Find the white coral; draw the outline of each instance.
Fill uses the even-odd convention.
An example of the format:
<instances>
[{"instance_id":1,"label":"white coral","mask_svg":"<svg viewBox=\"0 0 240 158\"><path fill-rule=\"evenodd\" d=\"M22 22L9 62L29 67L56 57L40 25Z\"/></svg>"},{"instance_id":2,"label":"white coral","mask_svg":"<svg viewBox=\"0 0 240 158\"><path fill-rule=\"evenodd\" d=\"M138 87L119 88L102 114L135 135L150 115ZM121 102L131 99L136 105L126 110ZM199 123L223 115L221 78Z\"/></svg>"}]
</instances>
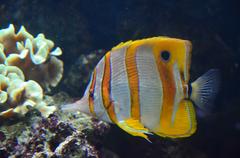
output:
<instances>
[{"instance_id":1,"label":"white coral","mask_svg":"<svg viewBox=\"0 0 240 158\"><path fill-rule=\"evenodd\" d=\"M23 25L17 34L15 34L15 28L11 23L8 28L0 30L0 63L13 66L16 66L22 70L27 80L32 80L36 81L43 87L49 90L49 86L55 87L60 81L62 77L63 71L63 62L55 57L62 55L62 50L58 47L53 50L54 45L53 41L45 38L44 34L39 34L34 38L31 34L27 32Z\"/></svg>"},{"instance_id":2,"label":"white coral","mask_svg":"<svg viewBox=\"0 0 240 158\"><path fill-rule=\"evenodd\" d=\"M46 106L46 104L43 100L43 91L39 84L36 82L32 80L26 81L24 81L24 77L20 69L14 66L8 66L1 64L0 65L0 104L1 108L0 115L2 117L8 117L15 113L21 114L22 115L26 114L29 110L29 106L38 109L42 114L42 115L46 117L54 111L56 110L56 107L52 106Z\"/></svg>"}]
</instances>

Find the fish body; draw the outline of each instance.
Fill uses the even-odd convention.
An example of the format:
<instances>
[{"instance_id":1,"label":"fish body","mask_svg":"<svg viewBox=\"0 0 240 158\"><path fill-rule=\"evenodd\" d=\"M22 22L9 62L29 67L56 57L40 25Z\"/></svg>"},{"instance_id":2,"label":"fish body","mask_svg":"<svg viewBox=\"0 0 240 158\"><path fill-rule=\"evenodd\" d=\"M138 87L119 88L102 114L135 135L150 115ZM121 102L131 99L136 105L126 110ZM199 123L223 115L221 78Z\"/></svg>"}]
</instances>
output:
<instances>
[{"instance_id":1,"label":"fish body","mask_svg":"<svg viewBox=\"0 0 240 158\"><path fill-rule=\"evenodd\" d=\"M192 46L190 41L166 37L155 37L145 39L121 43L108 52L98 63L93 72L89 83L82 99L74 103L63 106L63 110L72 111L78 110L92 115L101 120L115 124L133 136L139 136L148 139L147 134L155 133L160 136L165 137L177 138L182 137L187 137L193 134L196 130L196 114L193 102L199 107L204 107L205 104L215 96L217 89L217 74L215 70L211 70L207 73L191 84L189 84L189 77L191 54L191 50Z\"/></svg>"}]
</instances>

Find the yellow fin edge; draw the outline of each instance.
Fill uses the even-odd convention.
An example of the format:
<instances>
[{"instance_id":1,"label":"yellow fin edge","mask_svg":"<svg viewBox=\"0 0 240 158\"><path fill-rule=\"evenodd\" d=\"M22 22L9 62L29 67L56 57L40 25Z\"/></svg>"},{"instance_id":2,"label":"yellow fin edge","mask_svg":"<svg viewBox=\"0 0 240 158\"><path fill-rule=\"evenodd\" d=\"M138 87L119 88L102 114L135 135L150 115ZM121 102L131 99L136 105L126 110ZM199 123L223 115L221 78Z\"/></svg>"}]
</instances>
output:
<instances>
[{"instance_id":1,"label":"yellow fin edge","mask_svg":"<svg viewBox=\"0 0 240 158\"><path fill-rule=\"evenodd\" d=\"M195 133L197 128L197 124L195 111L193 105L190 101L187 101L186 106L187 109L185 110L188 110L189 118L191 123L191 127L187 130L186 131L186 132L179 134L170 134L163 132L165 133L160 132L160 130L158 129L153 130L153 133L162 137L177 138L181 138L188 137ZM178 123L180 123L179 121Z\"/></svg>"},{"instance_id":2,"label":"yellow fin edge","mask_svg":"<svg viewBox=\"0 0 240 158\"><path fill-rule=\"evenodd\" d=\"M142 137L149 141L148 136L145 134L151 134L148 129L143 126L139 121L140 120L131 119L131 118L126 120L120 121L116 124L122 129L128 133L134 136L137 136Z\"/></svg>"},{"instance_id":3,"label":"yellow fin edge","mask_svg":"<svg viewBox=\"0 0 240 158\"><path fill-rule=\"evenodd\" d=\"M128 46L132 44L136 44L152 40L160 40L167 39L170 37L164 36L157 36L159 37L146 38L133 41L131 40L124 42L119 43L119 44L112 48L112 50L115 50L120 49L124 47Z\"/></svg>"}]
</instances>

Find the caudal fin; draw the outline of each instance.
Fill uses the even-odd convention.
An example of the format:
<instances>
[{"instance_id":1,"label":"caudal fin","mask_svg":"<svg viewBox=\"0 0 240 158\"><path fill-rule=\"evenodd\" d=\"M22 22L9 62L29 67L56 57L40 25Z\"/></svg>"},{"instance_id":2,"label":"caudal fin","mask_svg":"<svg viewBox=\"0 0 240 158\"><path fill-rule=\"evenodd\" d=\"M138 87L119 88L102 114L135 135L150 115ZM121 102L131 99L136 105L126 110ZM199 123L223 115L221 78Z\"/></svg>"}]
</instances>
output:
<instances>
[{"instance_id":1,"label":"caudal fin","mask_svg":"<svg viewBox=\"0 0 240 158\"><path fill-rule=\"evenodd\" d=\"M219 70L215 69L210 69L209 71L204 74L191 84L192 90L190 97L190 98L195 104L198 107L202 110L207 111L210 109L211 109L211 104L212 106L215 97L219 89L219 85L220 79Z\"/></svg>"}]
</instances>

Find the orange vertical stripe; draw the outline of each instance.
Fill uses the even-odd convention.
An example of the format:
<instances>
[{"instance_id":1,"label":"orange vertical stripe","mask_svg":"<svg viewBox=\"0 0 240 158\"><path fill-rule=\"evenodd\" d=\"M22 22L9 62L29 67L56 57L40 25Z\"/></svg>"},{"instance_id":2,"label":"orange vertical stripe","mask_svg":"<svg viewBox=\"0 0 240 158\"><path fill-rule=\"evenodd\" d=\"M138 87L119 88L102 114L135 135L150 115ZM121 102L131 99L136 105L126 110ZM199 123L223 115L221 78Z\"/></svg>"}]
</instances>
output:
<instances>
[{"instance_id":1,"label":"orange vertical stripe","mask_svg":"<svg viewBox=\"0 0 240 158\"><path fill-rule=\"evenodd\" d=\"M113 101L111 99L111 74L110 57L110 52L108 52L105 56L105 62L104 73L102 83L102 92L103 104L105 108L106 109L110 119L111 119L112 122L117 123L117 119L115 114Z\"/></svg>"},{"instance_id":2,"label":"orange vertical stripe","mask_svg":"<svg viewBox=\"0 0 240 158\"><path fill-rule=\"evenodd\" d=\"M94 111L94 93L96 81L96 69L94 69L92 80L89 91L89 98L88 96L89 100L89 107L90 113L94 115L95 117L96 115Z\"/></svg>"},{"instance_id":3,"label":"orange vertical stripe","mask_svg":"<svg viewBox=\"0 0 240 158\"><path fill-rule=\"evenodd\" d=\"M160 124L161 126L160 131L163 130L167 129L167 127L169 127L171 123L171 120L173 111L174 101L176 90L174 79L173 69L172 65L167 65L167 64L160 61L159 57L157 57L157 63L161 81L162 81L163 91L163 100L160 120Z\"/></svg>"},{"instance_id":4,"label":"orange vertical stripe","mask_svg":"<svg viewBox=\"0 0 240 158\"><path fill-rule=\"evenodd\" d=\"M126 66L128 77L129 86L130 90L131 100L131 115L133 119L140 120L140 116L139 93L139 83L137 67L136 60L136 45L133 45L128 48L126 53L126 57L125 62L126 60Z\"/></svg>"}]
</instances>

